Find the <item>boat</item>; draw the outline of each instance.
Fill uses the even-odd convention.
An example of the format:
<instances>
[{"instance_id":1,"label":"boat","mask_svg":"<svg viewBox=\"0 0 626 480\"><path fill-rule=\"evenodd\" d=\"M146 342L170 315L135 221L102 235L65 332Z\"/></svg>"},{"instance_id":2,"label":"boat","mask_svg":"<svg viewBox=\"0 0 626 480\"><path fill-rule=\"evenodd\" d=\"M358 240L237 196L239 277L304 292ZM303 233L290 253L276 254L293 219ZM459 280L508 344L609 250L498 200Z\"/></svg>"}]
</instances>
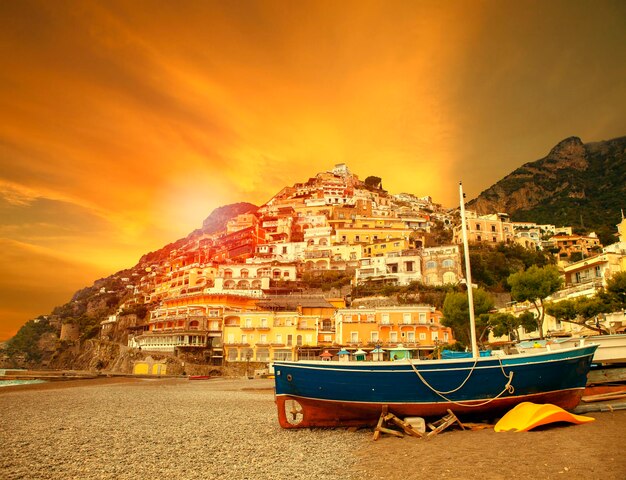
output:
<instances>
[{"instance_id":1,"label":"boat","mask_svg":"<svg viewBox=\"0 0 626 480\"><path fill-rule=\"evenodd\" d=\"M551 351L566 348L594 344L599 345L594 355L593 363L599 365L605 365L626 364L626 334L610 334L608 335L596 335L583 337L579 336L550 339L521 341L516 344L517 350L521 353L525 353L543 351Z\"/></svg>"},{"instance_id":2,"label":"boat","mask_svg":"<svg viewBox=\"0 0 626 480\"><path fill-rule=\"evenodd\" d=\"M275 395L280 426L284 428L372 426L377 424L383 409L400 417L432 417L446 415L448 408L457 414L492 415L505 411L523 402L551 403L567 410L575 409L583 394L593 355L597 348L596 344L561 349L557 351L507 355L480 356L476 339L472 292L468 287L469 318L471 336L472 358L429 360L415 360L407 358L389 362L274 361L273 366L275 377ZM460 185L461 215L465 249L466 285L472 285L466 234L463 193Z\"/></svg>"}]
</instances>

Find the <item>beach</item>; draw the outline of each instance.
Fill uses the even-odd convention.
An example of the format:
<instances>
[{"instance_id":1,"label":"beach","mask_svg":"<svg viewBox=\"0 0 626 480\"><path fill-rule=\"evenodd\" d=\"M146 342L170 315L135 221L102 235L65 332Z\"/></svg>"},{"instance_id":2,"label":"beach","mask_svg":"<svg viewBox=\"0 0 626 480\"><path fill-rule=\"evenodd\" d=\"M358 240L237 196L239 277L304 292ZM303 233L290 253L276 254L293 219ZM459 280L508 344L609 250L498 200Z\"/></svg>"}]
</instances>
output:
<instances>
[{"instance_id":1,"label":"beach","mask_svg":"<svg viewBox=\"0 0 626 480\"><path fill-rule=\"evenodd\" d=\"M194 381L183 378L147 379L122 377L64 381L0 388L1 479L221 479L321 479L336 480L396 478L497 479L551 478L620 480L626 477L626 459L622 451L626 436L626 411L590 413L597 421L582 425L559 424L523 433L497 433L490 429L475 431L447 430L428 440L384 435L377 441L372 440L373 429L320 429L282 430L277 423L272 380L224 378Z\"/></svg>"}]
</instances>

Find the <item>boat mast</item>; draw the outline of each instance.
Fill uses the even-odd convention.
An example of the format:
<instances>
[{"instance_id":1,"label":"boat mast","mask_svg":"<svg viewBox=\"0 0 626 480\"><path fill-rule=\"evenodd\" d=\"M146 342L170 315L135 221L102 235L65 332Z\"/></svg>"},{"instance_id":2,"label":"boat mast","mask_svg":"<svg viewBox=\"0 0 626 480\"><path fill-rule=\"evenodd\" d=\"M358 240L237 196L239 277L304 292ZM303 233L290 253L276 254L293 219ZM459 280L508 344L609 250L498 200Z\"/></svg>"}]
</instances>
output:
<instances>
[{"instance_id":1,"label":"boat mast","mask_svg":"<svg viewBox=\"0 0 626 480\"><path fill-rule=\"evenodd\" d=\"M479 358L479 353L477 345L473 298L471 275L470 260L468 244L463 190L462 186L462 182L459 183L460 207L462 234L465 260L466 274L466 283L468 300L470 323L472 358Z\"/></svg>"}]
</instances>

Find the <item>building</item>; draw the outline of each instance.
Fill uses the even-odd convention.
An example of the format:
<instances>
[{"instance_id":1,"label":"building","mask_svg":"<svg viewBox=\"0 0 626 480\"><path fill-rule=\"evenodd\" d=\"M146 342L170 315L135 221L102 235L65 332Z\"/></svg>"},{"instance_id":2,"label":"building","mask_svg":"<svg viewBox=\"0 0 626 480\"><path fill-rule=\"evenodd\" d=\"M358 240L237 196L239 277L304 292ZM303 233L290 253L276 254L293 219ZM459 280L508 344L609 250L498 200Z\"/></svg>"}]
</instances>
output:
<instances>
[{"instance_id":1,"label":"building","mask_svg":"<svg viewBox=\"0 0 626 480\"><path fill-rule=\"evenodd\" d=\"M334 305L322 297L298 296L275 296L266 298L256 303L260 310L252 312L230 313L224 320L224 339L225 357L228 362L240 362L244 361L267 362L274 360L289 360L314 357L321 354L319 345L334 345L334 327L331 320L336 309Z\"/></svg>"},{"instance_id":2,"label":"building","mask_svg":"<svg viewBox=\"0 0 626 480\"><path fill-rule=\"evenodd\" d=\"M433 285L456 284L463 278L460 250L457 244L447 246L423 248L421 251L423 282L428 285Z\"/></svg>"},{"instance_id":3,"label":"building","mask_svg":"<svg viewBox=\"0 0 626 480\"><path fill-rule=\"evenodd\" d=\"M192 351L204 353L211 364L221 365L223 356L222 341L222 330L224 317L232 311L245 311L257 309L255 299L239 295L198 293L179 296L165 299L160 306L150 312L150 317L147 324L147 329L133 329L128 340L129 347L138 348L148 351L174 353L178 351Z\"/></svg>"},{"instance_id":4,"label":"building","mask_svg":"<svg viewBox=\"0 0 626 480\"><path fill-rule=\"evenodd\" d=\"M385 349L396 347L400 344L404 347L414 349L415 355L424 356L431 354L438 345L454 343L452 330L448 327L441 325L442 314L433 307L426 305L408 306L340 309L335 313L336 335L337 343L348 348L372 348L379 346Z\"/></svg>"},{"instance_id":5,"label":"building","mask_svg":"<svg viewBox=\"0 0 626 480\"><path fill-rule=\"evenodd\" d=\"M514 230L507 214L502 213L480 216L474 211L466 211L466 218L467 238L469 243L483 243L494 244L503 242L508 243L512 241L514 236ZM453 241L458 244L462 243L461 225L457 225L454 229Z\"/></svg>"}]
</instances>

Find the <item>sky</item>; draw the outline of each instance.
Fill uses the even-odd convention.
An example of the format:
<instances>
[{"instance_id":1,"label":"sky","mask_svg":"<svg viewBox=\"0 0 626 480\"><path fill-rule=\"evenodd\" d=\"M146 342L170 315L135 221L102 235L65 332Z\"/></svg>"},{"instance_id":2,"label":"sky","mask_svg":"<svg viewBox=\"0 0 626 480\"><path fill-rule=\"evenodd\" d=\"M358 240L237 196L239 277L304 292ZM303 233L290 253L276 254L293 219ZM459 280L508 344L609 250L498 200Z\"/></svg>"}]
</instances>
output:
<instances>
[{"instance_id":1,"label":"sky","mask_svg":"<svg viewBox=\"0 0 626 480\"><path fill-rule=\"evenodd\" d=\"M626 135L626 4L622 1L449 1L188 1L0 0L0 340L10 338L25 321L68 301L75 291L138 261L141 255L187 235L216 207L243 200L261 206L279 190L344 162L361 178L380 176L387 191L431 195L434 201L452 207L458 203L457 186L461 179L470 199L524 163L542 158L562 139L576 134L586 143Z\"/></svg>"}]
</instances>

